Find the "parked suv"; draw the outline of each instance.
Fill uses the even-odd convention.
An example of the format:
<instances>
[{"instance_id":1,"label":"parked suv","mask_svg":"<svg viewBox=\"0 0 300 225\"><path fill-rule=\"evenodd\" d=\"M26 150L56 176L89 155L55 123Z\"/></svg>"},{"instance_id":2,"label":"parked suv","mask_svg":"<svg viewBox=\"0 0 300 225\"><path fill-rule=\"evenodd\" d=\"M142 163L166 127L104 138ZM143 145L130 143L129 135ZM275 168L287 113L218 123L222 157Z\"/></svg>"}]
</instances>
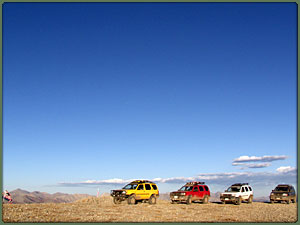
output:
<instances>
[{"instance_id":1,"label":"parked suv","mask_svg":"<svg viewBox=\"0 0 300 225\"><path fill-rule=\"evenodd\" d=\"M193 201L200 201L205 204L209 202L208 201L210 196L210 191L207 185L204 184L204 182L188 182L182 187L177 191L171 192L170 194L170 198L172 203L185 202L190 205Z\"/></svg>"},{"instance_id":2,"label":"parked suv","mask_svg":"<svg viewBox=\"0 0 300 225\"><path fill-rule=\"evenodd\" d=\"M278 202L285 202L289 204L291 202L295 203L296 201L296 195L294 187L292 185L284 184L280 184L273 190L272 191L270 195L270 201L271 203Z\"/></svg>"},{"instance_id":3,"label":"parked suv","mask_svg":"<svg viewBox=\"0 0 300 225\"><path fill-rule=\"evenodd\" d=\"M243 201L247 201L248 203L252 203L253 199L253 191L251 187L248 183L237 183L232 185L223 193L221 193L220 198L221 202L224 204L227 202L232 202L236 204L236 205L240 205Z\"/></svg>"},{"instance_id":4,"label":"parked suv","mask_svg":"<svg viewBox=\"0 0 300 225\"><path fill-rule=\"evenodd\" d=\"M149 202L149 204L156 204L156 200L159 195L159 191L156 184L150 181L146 180L135 180L128 184L124 187L122 189L116 190L112 190L111 192L111 196L113 197L113 201L115 204L119 204L126 199L128 204L134 204L138 201L147 202Z\"/></svg>"}]
</instances>

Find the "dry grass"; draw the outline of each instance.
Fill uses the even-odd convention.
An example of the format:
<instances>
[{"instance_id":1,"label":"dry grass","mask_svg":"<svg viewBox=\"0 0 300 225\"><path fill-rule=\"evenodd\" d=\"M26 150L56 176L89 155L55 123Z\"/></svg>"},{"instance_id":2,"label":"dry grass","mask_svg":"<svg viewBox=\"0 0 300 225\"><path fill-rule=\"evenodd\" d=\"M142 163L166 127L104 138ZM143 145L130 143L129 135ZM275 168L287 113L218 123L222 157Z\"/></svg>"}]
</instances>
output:
<instances>
[{"instance_id":1,"label":"dry grass","mask_svg":"<svg viewBox=\"0 0 300 225\"><path fill-rule=\"evenodd\" d=\"M125 202L119 205L114 205L110 196L98 198L88 198L72 203L56 203L34 204L7 204L3 205L3 221L6 222L297 222L297 204L279 204L257 203L248 204L244 203L238 206L230 204L225 205L214 203L205 204L195 203L191 205L181 204L171 204L167 201L159 200L156 205L150 205L147 203L139 203L135 205L129 205Z\"/></svg>"}]
</instances>

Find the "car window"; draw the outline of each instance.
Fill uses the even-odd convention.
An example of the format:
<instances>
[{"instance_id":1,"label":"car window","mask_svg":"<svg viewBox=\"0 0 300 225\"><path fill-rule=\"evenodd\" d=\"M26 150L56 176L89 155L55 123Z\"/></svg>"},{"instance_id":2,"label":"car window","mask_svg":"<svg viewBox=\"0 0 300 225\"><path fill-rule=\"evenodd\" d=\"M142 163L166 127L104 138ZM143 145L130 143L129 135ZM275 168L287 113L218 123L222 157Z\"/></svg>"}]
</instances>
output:
<instances>
[{"instance_id":1,"label":"car window","mask_svg":"<svg viewBox=\"0 0 300 225\"><path fill-rule=\"evenodd\" d=\"M252 189L249 185L249 190L252 191Z\"/></svg>"},{"instance_id":2,"label":"car window","mask_svg":"<svg viewBox=\"0 0 300 225\"><path fill-rule=\"evenodd\" d=\"M242 188L242 192L245 192L245 190L243 186Z\"/></svg>"},{"instance_id":3,"label":"car window","mask_svg":"<svg viewBox=\"0 0 300 225\"><path fill-rule=\"evenodd\" d=\"M204 188L201 186L199 186L201 192L204 191Z\"/></svg>"},{"instance_id":4,"label":"car window","mask_svg":"<svg viewBox=\"0 0 300 225\"><path fill-rule=\"evenodd\" d=\"M152 188L155 190L157 190L157 186L154 184L152 184Z\"/></svg>"},{"instance_id":5,"label":"car window","mask_svg":"<svg viewBox=\"0 0 300 225\"><path fill-rule=\"evenodd\" d=\"M144 185L142 184L140 184L137 189L138 190L144 190Z\"/></svg>"},{"instance_id":6,"label":"car window","mask_svg":"<svg viewBox=\"0 0 300 225\"><path fill-rule=\"evenodd\" d=\"M151 188L150 184L145 184L145 189L147 190L151 190Z\"/></svg>"},{"instance_id":7,"label":"car window","mask_svg":"<svg viewBox=\"0 0 300 225\"><path fill-rule=\"evenodd\" d=\"M277 186L275 189L275 191L288 191L288 187L286 186Z\"/></svg>"},{"instance_id":8,"label":"car window","mask_svg":"<svg viewBox=\"0 0 300 225\"><path fill-rule=\"evenodd\" d=\"M194 186L183 186L183 187L178 190L180 191L192 191L193 187Z\"/></svg>"},{"instance_id":9,"label":"car window","mask_svg":"<svg viewBox=\"0 0 300 225\"><path fill-rule=\"evenodd\" d=\"M127 190L132 189L136 189L137 185L138 184L129 184L122 188L123 189L129 189Z\"/></svg>"},{"instance_id":10,"label":"car window","mask_svg":"<svg viewBox=\"0 0 300 225\"><path fill-rule=\"evenodd\" d=\"M206 186L204 186L205 191L208 191L208 187Z\"/></svg>"},{"instance_id":11,"label":"car window","mask_svg":"<svg viewBox=\"0 0 300 225\"><path fill-rule=\"evenodd\" d=\"M294 187L291 187L291 192L294 196L295 192Z\"/></svg>"},{"instance_id":12,"label":"car window","mask_svg":"<svg viewBox=\"0 0 300 225\"><path fill-rule=\"evenodd\" d=\"M193 192L198 192L199 190L199 188L198 187L194 187Z\"/></svg>"},{"instance_id":13,"label":"car window","mask_svg":"<svg viewBox=\"0 0 300 225\"><path fill-rule=\"evenodd\" d=\"M245 191L248 192L248 187L245 187Z\"/></svg>"}]
</instances>

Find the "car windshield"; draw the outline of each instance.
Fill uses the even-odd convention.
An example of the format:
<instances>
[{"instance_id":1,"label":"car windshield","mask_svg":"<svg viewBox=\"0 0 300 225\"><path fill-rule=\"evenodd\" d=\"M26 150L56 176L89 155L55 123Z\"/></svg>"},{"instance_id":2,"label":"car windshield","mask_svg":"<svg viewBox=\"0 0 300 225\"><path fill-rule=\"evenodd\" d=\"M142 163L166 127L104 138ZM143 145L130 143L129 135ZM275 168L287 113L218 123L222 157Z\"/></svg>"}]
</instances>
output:
<instances>
[{"instance_id":1,"label":"car windshield","mask_svg":"<svg viewBox=\"0 0 300 225\"><path fill-rule=\"evenodd\" d=\"M240 192L240 187L238 187L232 186L233 187L229 187L227 190L227 192Z\"/></svg>"},{"instance_id":2,"label":"car windshield","mask_svg":"<svg viewBox=\"0 0 300 225\"><path fill-rule=\"evenodd\" d=\"M193 187L194 186L184 186L180 188L179 191L192 191Z\"/></svg>"},{"instance_id":3,"label":"car windshield","mask_svg":"<svg viewBox=\"0 0 300 225\"><path fill-rule=\"evenodd\" d=\"M286 186L277 186L275 189L275 191L288 191L288 187Z\"/></svg>"},{"instance_id":4,"label":"car windshield","mask_svg":"<svg viewBox=\"0 0 300 225\"><path fill-rule=\"evenodd\" d=\"M137 185L138 184L129 184L124 187L122 188L125 189L129 189L127 190L132 189L136 189Z\"/></svg>"}]
</instances>

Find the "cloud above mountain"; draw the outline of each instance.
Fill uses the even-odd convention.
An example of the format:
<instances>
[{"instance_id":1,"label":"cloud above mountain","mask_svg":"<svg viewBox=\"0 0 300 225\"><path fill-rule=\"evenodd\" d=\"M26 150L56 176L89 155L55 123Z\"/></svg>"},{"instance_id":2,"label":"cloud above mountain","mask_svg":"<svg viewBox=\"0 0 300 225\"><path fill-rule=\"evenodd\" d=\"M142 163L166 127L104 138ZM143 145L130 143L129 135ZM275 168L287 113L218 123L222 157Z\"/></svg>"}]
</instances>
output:
<instances>
[{"instance_id":1,"label":"cloud above mountain","mask_svg":"<svg viewBox=\"0 0 300 225\"><path fill-rule=\"evenodd\" d=\"M219 173L202 173L192 177L182 177L160 178L149 179L157 183L164 183L173 184L183 183L191 181L204 181L210 184L228 184L238 182L249 182L253 184L268 183L296 183L297 173L297 169L290 166L280 167L274 172L241 172ZM109 185L126 184L136 179L123 179L113 178L115 179L101 180L89 180L76 183L61 182L58 186L77 186L100 185Z\"/></svg>"},{"instance_id":2,"label":"cloud above mountain","mask_svg":"<svg viewBox=\"0 0 300 225\"><path fill-rule=\"evenodd\" d=\"M278 160L284 160L289 157L285 155L280 155L282 156L260 156L262 157L254 156L240 156L240 157L233 160L233 164L235 162L245 162L243 163L248 162L270 162Z\"/></svg>"},{"instance_id":3,"label":"cloud above mountain","mask_svg":"<svg viewBox=\"0 0 300 225\"><path fill-rule=\"evenodd\" d=\"M238 166L242 167L239 169L244 169L251 168L255 169L268 167L271 166L271 162L273 161L280 160L284 160L289 157L285 155L280 155L282 156L240 156L240 157L233 160L232 165L234 166Z\"/></svg>"},{"instance_id":4,"label":"cloud above mountain","mask_svg":"<svg viewBox=\"0 0 300 225\"><path fill-rule=\"evenodd\" d=\"M293 167L289 166L283 166L278 168L277 167L276 171L282 173L286 173L295 172L297 169Z\"/></svg>"},{"instance_id":5,"label":"cloud above mountain","mask_svg":"<svg viewBox=\"0 0 300 225\"><path fill-rule=\"evenodd\" d=\"M232 165L235 166L242 166L241 169L252 168L263 168L268 167L272 164L270 163L243 163L233 162Z\"/></svg>"}]
</instances>

